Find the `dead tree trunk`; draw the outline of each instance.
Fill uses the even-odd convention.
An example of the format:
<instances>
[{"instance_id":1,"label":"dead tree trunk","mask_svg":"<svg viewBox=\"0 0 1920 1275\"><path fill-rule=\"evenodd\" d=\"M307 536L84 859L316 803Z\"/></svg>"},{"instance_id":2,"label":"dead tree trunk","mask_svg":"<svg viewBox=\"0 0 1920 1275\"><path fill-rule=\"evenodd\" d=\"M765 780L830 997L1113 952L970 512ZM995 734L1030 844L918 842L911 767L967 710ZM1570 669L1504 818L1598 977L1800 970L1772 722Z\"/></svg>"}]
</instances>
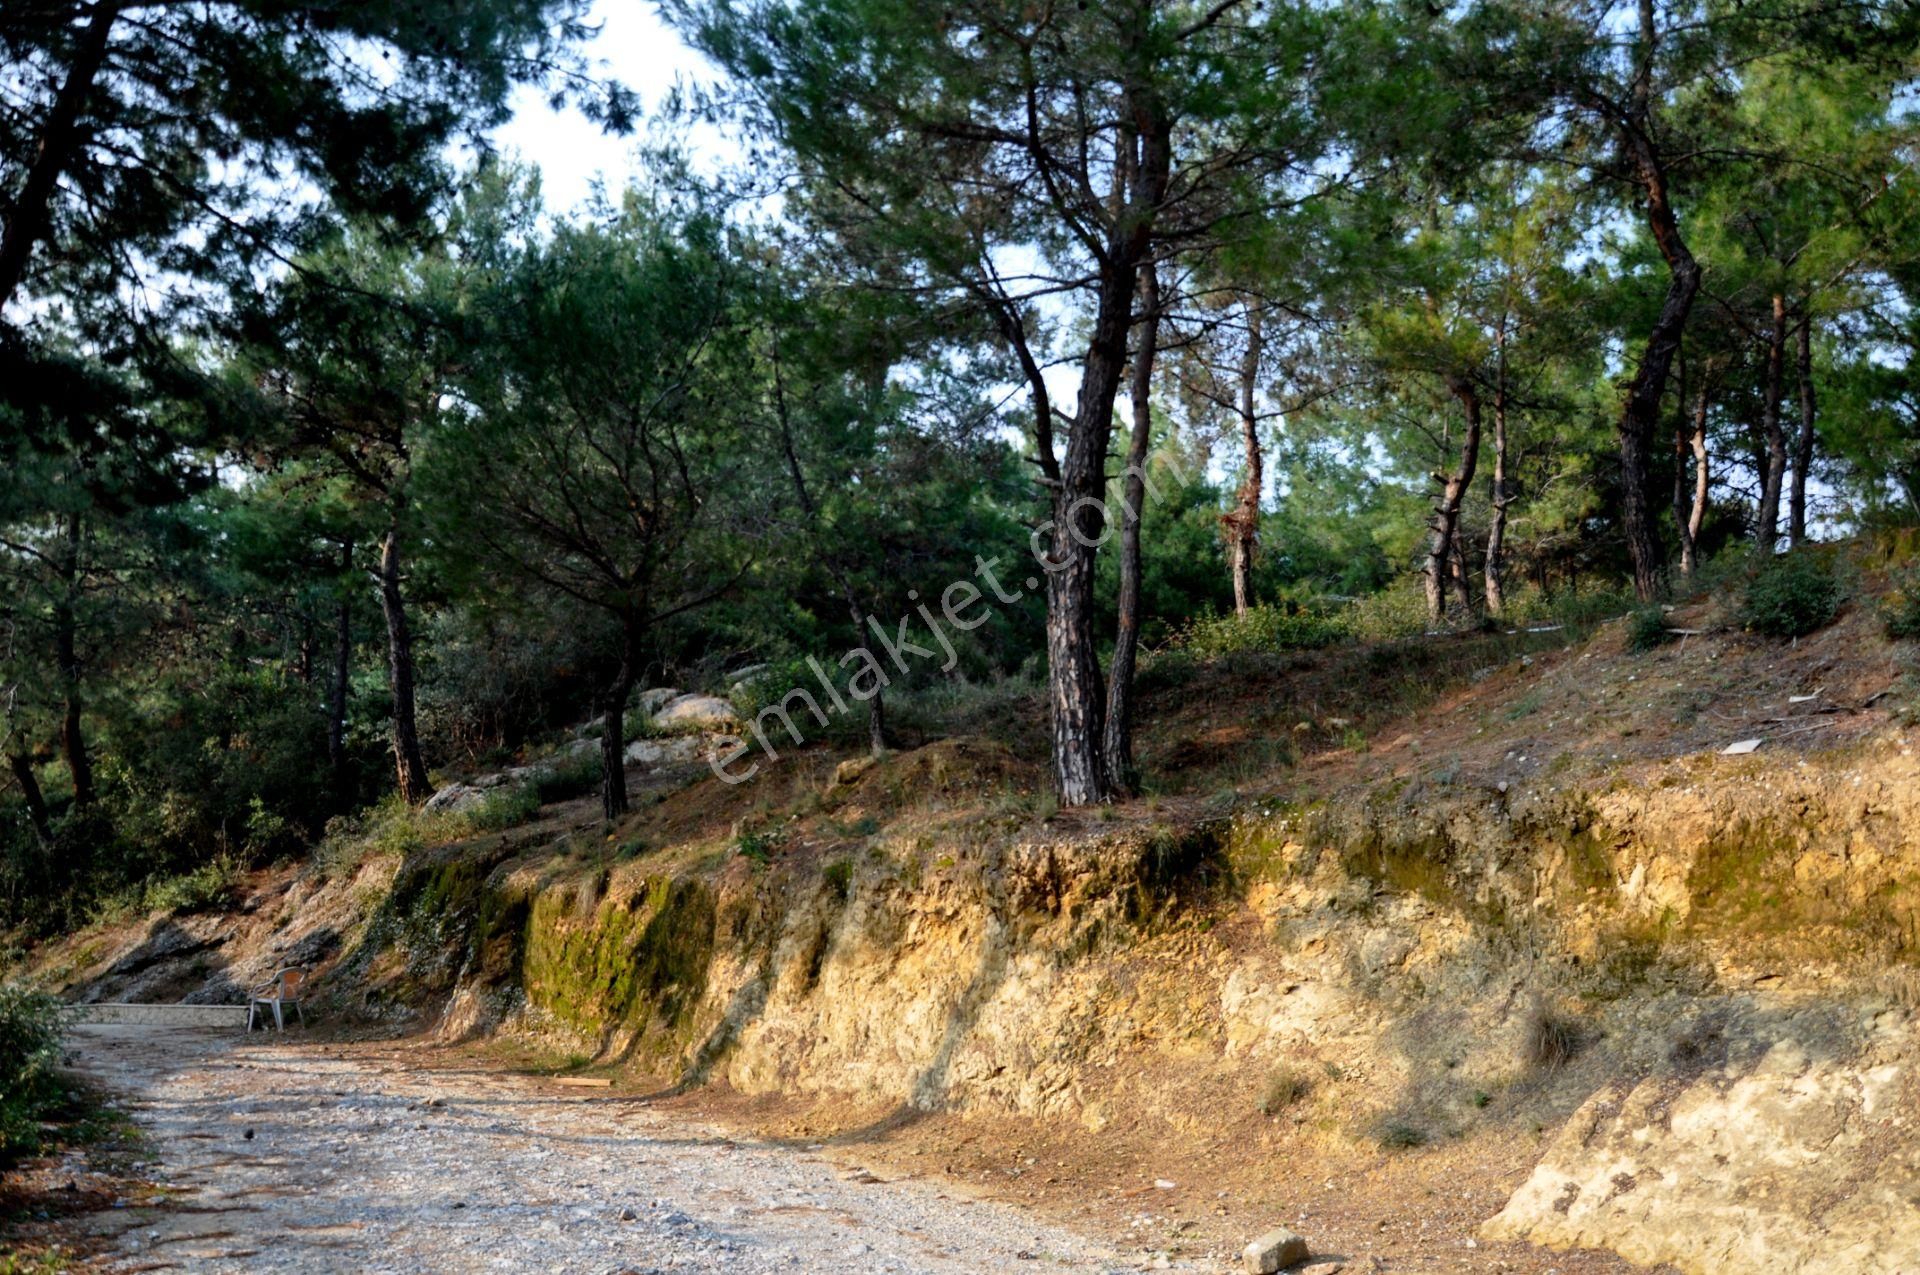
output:
<instances>
[{"instance_id":1,"label":"dead tree trunk","mask_svg":"<svg viewBox=\"0 0 1920 1275\"><path fill-rule=\"evenodd\" d=\"M1782 419L1785 346L1788 328L1784 295L1776 294L1772 297L1772 321L1768 336L1767 358L1762 413L1762 434L1765 448L1763 478L1755 524L1755 551L1764 556L1773 554L1777 546L1782 489L1787 463L1787 450Z\"/></svg>"},{"instance_id":2,"label":"dead tree trunk","mask_svg":"<svg viewBox=\"0 0 1920 1275\"><path fill-rule=\"evenodd\" d=\"M388 674L392 700L391 735L398 789L403 800L412 806L423 801L432 793L418 741L414 657L410 627L402 592L402 552L399 526L400 510L396 504L388 530L382 540L378 573L379 595L388 635Z\"/></svg>"},{"instance_id":3,"label":"dead tree trunk","mask_svg":"<svg viewBox=\"0 0 1920 1275\"><path fill-rule=\"evenodd\" d=\"M1815 448L1816 402L1811 349L1811 315L1804 316L1798 331L1797 366L1800 415L1799 428L1795 443L1789 507L1789 542L1792 547L1799 547L1807 539L1807 501L1811 467Z\"/></svg>"},{"instance_id":4,"label":"dead tree trunk","mask_svg":"<svg viewBox=\"0 0 1920 1275\"><path fill-rule=\"evenodd\" d=\"M1152 261L1140 268L1140 320L1130 382L1132 426L1121 483L1120 532L1121 544L1115 644L1109 663L1103 751L1109 777L1118 794L1131 795L1139 790L1139 774L1132 750L1132 685L1136 665L1141 606L1142 553L1141 530L1145 496L1145 470L1151 443L1151 414L1150 395L1160 319L1157 271Z\"/></svg>"},{"instance_id":5,"label":"dead tree trunk","mask_svg":"<svg viewBox=\"0 0 1920 1275\"><path fill-rule=\"evenodd\" d=\"M1440 484L1441 490L1430 525L1431 537L1425 581L1429 618L1436 622L1444 617L1449 583L1450 563L1454 556L1462 499L1475 474L1482 427L1480 400L1476 389L1468 377L1449 377L1448 389L1464 408L1466 421L1458 467L1453 474L1434 473L1433 477Z\"/></svg>"},{"instance_id":6,"label":"dead tree trunk","mask_svg":"<svg viewBox=\"0 0 1920 1275\"><path fill-rule=\"evenodd\" d=\"M1239 372L1238 402L1243 454L1243 475L1233 511L1223 519L1227 534L1229 561L1237 616L1244 617L1253 605L1251 572L1257 547L1261 499L1264 486L1263 457L1259 438L1256 394L1260 361L1263 353L1262 309L1258 301L1249 301L1245 306L1246 342Z\"/></svg>"}]
</instances>

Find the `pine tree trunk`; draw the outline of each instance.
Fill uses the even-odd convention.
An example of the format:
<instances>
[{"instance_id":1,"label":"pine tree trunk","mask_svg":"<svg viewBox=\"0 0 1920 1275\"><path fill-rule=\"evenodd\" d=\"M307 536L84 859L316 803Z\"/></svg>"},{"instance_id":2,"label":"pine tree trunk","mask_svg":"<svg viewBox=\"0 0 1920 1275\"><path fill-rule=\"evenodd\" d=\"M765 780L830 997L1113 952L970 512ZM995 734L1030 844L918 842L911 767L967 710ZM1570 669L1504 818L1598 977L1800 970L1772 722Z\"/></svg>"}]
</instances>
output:
<instances>
[{"instance_id":1,"label":"pine tree trunk","mask_svg":"<svg viewBox=\"0 0 1920 1275\"><path fill-rule=\"evenodd\" d=\"M602 782L603 816L609 822L621 819L630 809L625 772L625 713L639 669L639 646L637 630L629 624L623 638L623 653L618 669L605 689L599 708L602 715Z\"/></svg>"},{"instance_id":2,"label":"pine tree trunk","mask_svg":"<svg viewBox=\"0 0 1920 1275\"><path fill-rule=\"evenodd\" d=\"M396 507L392 524L382 540L379 564L379 594L388 636L388 672L392 703L391 738L396 767L397 786L403 801L414 806L432 794L418 740L415 683L415 666L409 622L402 593L402 555Z\"/></svg>"},{"instance_id":3,"label":"pine tree trunk","mask_svg":"<svg viewBox=\"0 0 1920 1275\"><path fill-rule=\"evenodd\" d=\"M1131 795L1139 790L1139 775L1132 749L1132 685L1137 660L1143 562L1141 532L1145 495L1144 474L1150 448L1152 371L1157 352L1160 302L1156 267L1150 262L1140 270L1140 327L1136 339L1130 387L1132 423L1125 469L1121 477L1120 552L1115 643L1109 663L1103 751L1107 772L1117 792Z\"/></svg>"},{"instance_id":4,"label":"pine tree trunk","mask_svg":"<svg viewBox=\"0 0 1920 1275\"><path fill-rule=\"evenodd\" d=\"M1811 315L1803 319L1798 332L1797 365L1800 414L1799 428L1795 443L1789 510L1789 538L1791 546L1798 547L1807 539L1807 500L1811 466L1815 449L1816 403L1811 350Z\"/></svg>"},{"instance_id":5,"label":"pine tree trunk","mask_svg":"<svg viewBox=\"0 0 1920 1275\"><path fill-rule=\"evenodd\" d=\"M334 657L329 688L327 748L330 769L336 789L343 788L346 766L345 736L351 672L352 636L350 595L343 589L337 606ZM341 546L340 572L343 580L352 567L352 545L350 541Z\"/></svg>"},{"instance_id":6,"label":"pine tree trunk","mask_svg":"<svg viewBox=\"0 0 1920 1275\"><path fill-rule=\"evenodd\" d=\"M1508 450L1506 373L1503 328L1493 409L1494 438L1493 455L1493 472L1490 485L1490 517L1484 568L1485 603L1488 614L1497 618L1504 612L1504 536L1511 497L1507 491L1506 467Z\"/></svg>"},{"instance_id":7,"label":"pine tree trunk","mask_svg":"<svg viewBox=\"0 0 1920 1275\"><path fill-rule=\"evenodd\" d=\"M1668 377L1701 283L1701 270L1681 235L1661 157L1651 137L1647 88L1657 36L1653 0L1640 0L1641 84L1630 116L1621 127L1621 139L1634 164L1644 200L1649 230L1669 270L1669 286L1641 353L1639 364L1628 386L1617 431L1621 470L1622 527L1633 570L1636 597L1643 603L1654 601L1660 590L1664 564L1654 529L1651 459Z\"/></svg>"},{"instance_id":8,"label":"pine tree trunk","mask_svg":"<svg viewBox=\"0 0 1920 1275\"><path fill-rule=\"evenodd\" d=\"M53 839L50 812L30 759L24 752L12 751L8 754L9 768L21 792L31 825L41 846L45 848Z\"/></svg>"},{"instance_id":9,"label":"pine tree trunk","mask_svg":"<svg viewBox=\"0 0 1920 1275\"><path fill-rule=\"evenodd\" d=\"M0 310L13 301L23 280L35 246L52 224L52 202L63 174L84 141L82 115L104 64L112 30L122 5L110 1L97 5L74 51L72 64L51 106L20 193L11 203L0 238Z\"/></svg>"},{"instance_id":10,"label":"pine tree trunk","mask_svg":"<svg viewBox=\"0 0 1920 1275\"><path fill-rule=\"evenodd\" d=\"M1787 450L1782 420L1784 393L1784 367L1787 321L1784 297L1776 293L1772 299L1772 324L1769 332L1762 416L1762 433L1765 450L1762 487L1755 522L1755 552L1769 557L1777 549L1782 491L1787 462Z\"/></svg>"},{"instance_id":11,"label":"pine tree trunk","mask_svg":"<svg viewBox=\"0 0 1920 1275\"><path fill-rule=\"evenodd\" d=\"M62 691L62 716L59 735L61 750L70 772L74 808L84 809L94 802L96 795L94 775L85 736L83 717L82 668L79 654L76 603L79 593L80 561L84 537L84 525L80 513L70 513L65 520L64 542L59 558L60 590L52 609L56 663Z\"/></svg>"},{"instance_id":12,"label":"pine tree trunk","mask_svg":"<svg viewBox=\"0 0 1920 1275\"><path fill-rule=\"evenodd\" d=\"M1482 425L1481 405L1475 388L1467 378L1455 377L1449 380L1449 390L1463 407L1466 417L1459 464L1453 475L1435 475L1443 485L1432 523L1425 586L1430 620L1437 622L1444 618L1450 577L1456 569L1459 514L1464 494L1472 482L1476 470Z\"/></svg>"},{"instance_id":13,"label":"pine tree trunk","mask_svg":"<svg viewBox=\"0 0 1920 1275\"><path fill-rule=\"evenodd\" d=\"M1171 127L1153 94L1128 87L1124 113L1132 133L1115 172L1116 194L1123 196L1129 214L1117 217L1108 229L1090 335L1082 364L1079 394L1064 450L1056 465L1050 458L1052 424L1043 389L1035 393L1037 429L1043 434L1042 463L1052 495L1051 539L1046 570L1050 713L1056 786L1063 806L1105 803L1115 792L1105 761L1105 692L1095 640L1095 550L1102 537L1106 471L1118 388L1126 367L1139 269L1152 246L1153 218L1165 196L1171 165ZM1041 380L1026 357L1029 383Z\"/></svg>"},{"instance_id":14,"label":"pine tree trunk","mask_svg":"<svg viewBox=\"0 0 1920 1275\"><path fill-rule=\"evenodd\" d=\"M1243 478L1238 491L1234 510L1227 520L1231 574L1237 616L1244 617L1253 605L1251 576L1257 544L1261 499L1264 485L1263 458L1258 433L1256 395L1259 366L1263 351L1262 310L1257 300L1246 304L1247 339L1239 374L1239 408L1243 453Z\"/></svg>"},{"instance_id":15,"label":"pine tree trunk","mask_svg":"<svg viewBox=\"0 0 1920 1275\"><path fill-rule=\"evenodd\" d=\"M1471 616L1474 609L1460 520L1455 518L1452 549L1450 555L1450 575L1464 612Z\"/></svg>"}]
</instances>

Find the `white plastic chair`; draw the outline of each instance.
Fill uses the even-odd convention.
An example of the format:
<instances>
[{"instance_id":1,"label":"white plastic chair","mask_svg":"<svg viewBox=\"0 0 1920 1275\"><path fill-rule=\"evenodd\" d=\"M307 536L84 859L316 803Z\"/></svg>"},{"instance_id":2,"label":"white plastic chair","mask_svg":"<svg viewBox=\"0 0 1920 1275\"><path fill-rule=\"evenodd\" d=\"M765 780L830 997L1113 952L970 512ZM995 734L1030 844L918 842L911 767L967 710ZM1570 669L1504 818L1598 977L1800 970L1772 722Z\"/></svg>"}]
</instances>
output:
<instances>
[{"instance_id":1,"label":"white plastic chair","mask_svg":"<svg viewBox=\"0 0 1920 1275\"><path fill-rule=\"evenodd\" d=\"M271 1007L276 1030L284 1031L284 1007L292 1006L300 1024L304 1028L304 1014L298 998L299 989L304 977L304 969L289 967L279 971L267 982L250 994L248 1010L247 1031L251 1032L261 1011Z\"/></svg>"}]
</instances>

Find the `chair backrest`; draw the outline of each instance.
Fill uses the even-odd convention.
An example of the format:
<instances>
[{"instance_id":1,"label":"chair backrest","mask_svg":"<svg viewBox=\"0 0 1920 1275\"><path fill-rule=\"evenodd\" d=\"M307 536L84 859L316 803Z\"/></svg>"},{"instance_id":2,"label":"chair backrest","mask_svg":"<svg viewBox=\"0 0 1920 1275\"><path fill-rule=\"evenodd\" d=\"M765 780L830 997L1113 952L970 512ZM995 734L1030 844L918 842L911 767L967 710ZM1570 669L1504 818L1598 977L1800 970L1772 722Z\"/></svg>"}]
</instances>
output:
<instances>
[{"instance_id":1,"label":"chair backrest","mask_svg":"<svg viewBox=\"0 0 1920 1275\"><path fill-rule=\"evenodd\" d=\"M290 967L281 970L274 975L270 985L280 999L291 999L296 996L305 972L302 968Z\"/></svg>"}]
</instances>

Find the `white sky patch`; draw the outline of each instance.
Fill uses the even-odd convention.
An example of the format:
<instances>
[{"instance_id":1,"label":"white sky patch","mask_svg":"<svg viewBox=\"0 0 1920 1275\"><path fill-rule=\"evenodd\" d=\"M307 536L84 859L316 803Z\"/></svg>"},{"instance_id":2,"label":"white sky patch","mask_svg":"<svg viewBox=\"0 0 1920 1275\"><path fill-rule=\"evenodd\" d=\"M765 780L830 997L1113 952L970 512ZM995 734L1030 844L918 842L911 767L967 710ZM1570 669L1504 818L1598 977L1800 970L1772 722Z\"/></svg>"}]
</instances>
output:
<instances>
[{"instance_id":1,"label":"white sky patch","mask_svg":"<svg viewBox=\"0 0 1920 1275\"><path fill-rule=\"evenodd\" d=\"M621 82L640 94L645 114L635 135L613 136L571 108L555 111L540 90L522 85L511 97L515 117L492 134L496 146L540 167L544 200L552 212L563 215L585 207L598 180L613 197L643 175L638 146L643 132L677 83L708 86L720 80L720 73L661 20L654 6L641 0L595 0L590 20L600 25L600 32L584 49L596 74ZM703 170L713 171L742 159L741 149L718 129L700 125L685 138L689 154Z\"/></svg>"}]
</instances>

